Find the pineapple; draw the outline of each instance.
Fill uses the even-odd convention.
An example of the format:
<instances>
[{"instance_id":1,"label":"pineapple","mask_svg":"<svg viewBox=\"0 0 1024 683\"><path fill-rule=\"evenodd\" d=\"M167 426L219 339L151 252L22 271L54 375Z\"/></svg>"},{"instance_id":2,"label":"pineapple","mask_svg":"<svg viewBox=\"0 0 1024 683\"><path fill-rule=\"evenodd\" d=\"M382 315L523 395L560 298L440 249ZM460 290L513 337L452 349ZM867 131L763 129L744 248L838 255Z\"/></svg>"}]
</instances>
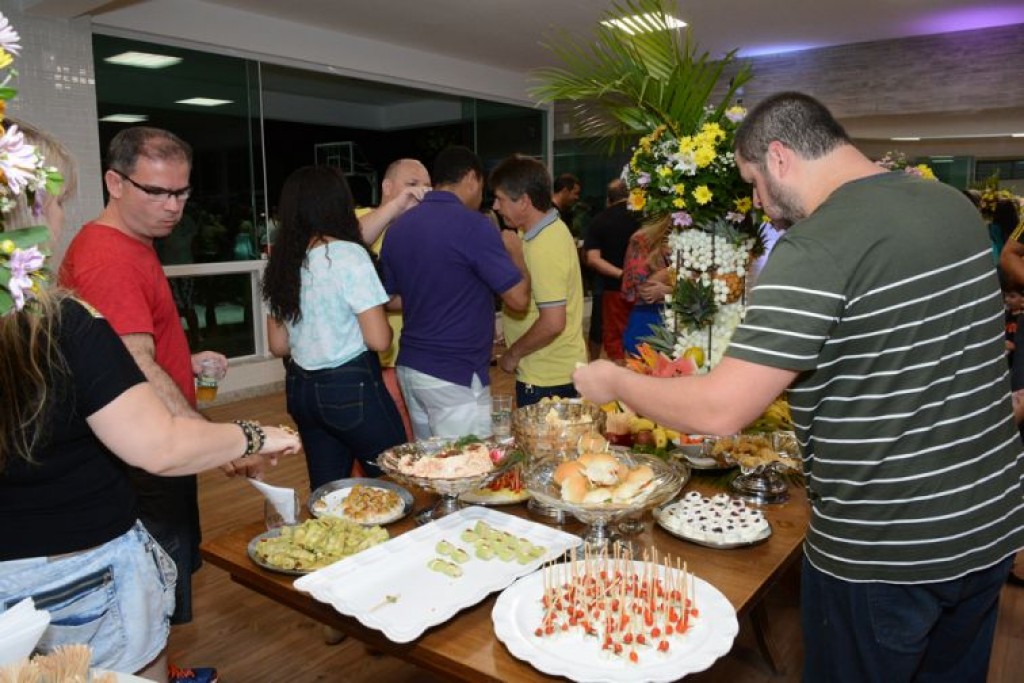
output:
<instances>
[{"instance_id":1,"label":"pineapple","mask_svg":"<svg viewBox=\"0 0 1024 683\"><path fill-rule=\"evenodd\" d=\"M692 279L681 279L677 282L672 302L673 309L679 323L689 329L697 329L710 326L717 311L713 287L698 280Z\"/></svg>"},{"instance_id":2,"label":"pineapple","mask_svg":"<svg viewBox=\"0 0 1024 683\"><path fill-rule=\"evenodd\" d=\"M727 273L723 274L715 274L715 279L723 282L727 285L729 292L725 303L733 303L741 298L745 289L745 285L744 278L734 273Z\"/></svg>"}]
</instances>

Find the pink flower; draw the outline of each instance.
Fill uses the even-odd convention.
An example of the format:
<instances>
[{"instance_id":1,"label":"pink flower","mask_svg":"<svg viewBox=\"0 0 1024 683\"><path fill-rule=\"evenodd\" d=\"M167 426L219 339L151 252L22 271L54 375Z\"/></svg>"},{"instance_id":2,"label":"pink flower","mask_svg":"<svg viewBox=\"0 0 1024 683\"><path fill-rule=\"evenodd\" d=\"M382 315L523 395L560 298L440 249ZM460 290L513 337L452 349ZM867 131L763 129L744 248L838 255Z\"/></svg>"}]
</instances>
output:
<instances>
[{"instance_id":1,"label":"pink flower","mask_svg":"<svg viewBox=\"0 0 1024 683\"><path fill-rule=\"evenodd\" d=\"M679 211L672 214L672 224L678 227L689 227L693 222L692 216L684 211Z\"/></svg>"},{"instance_id":2,"label":"pink flower","mask_svg":"<svg viewBox=\"0 0 1024 683\"><path fill-rule=\"evenodd\" d=\"M26 298L25 292L32 289L33 283L30 274L40 269L43 265L45 257L35 245L26 249L15 249L11 255L7 266L11 272L8 288L14 301L15 310L20 310L24 307Z\"/></svg>"},{"instance_id":3,"label":"pink flower","mask_svg":"<svg viewBox=\"0 0 1024 683\"><path fill-rule=\"evenodd\" d=\"M10 24L6 17L0 14L0 48L12 54L17 55L20 53L21 47L19 43L20 39L19 35Z\"/></svg>"},{"instance_id":4,"label":"pink flower","mask_svg":"<svg viewBox=\"0 0 1024 683\"><path fill-rule=\"evenodd\" d=\"M0 168L12 193L18 195L34 179L38 161L35 146L26 143L23 134L15 124L6 129L0 140Z\"/></svg>"}]
</instances>

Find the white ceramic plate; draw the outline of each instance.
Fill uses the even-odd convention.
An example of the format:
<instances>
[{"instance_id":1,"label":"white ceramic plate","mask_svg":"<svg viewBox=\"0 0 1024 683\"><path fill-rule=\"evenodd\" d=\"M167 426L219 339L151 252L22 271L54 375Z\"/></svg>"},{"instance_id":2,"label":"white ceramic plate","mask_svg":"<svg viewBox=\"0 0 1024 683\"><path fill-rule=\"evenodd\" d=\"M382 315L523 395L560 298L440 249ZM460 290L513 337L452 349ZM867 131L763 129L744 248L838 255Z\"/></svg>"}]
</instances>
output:
<instances>
[{"instance_id":1,"label":"white ceramic plate","mask_svg":"<svg viewBox=\"0 0 1024 683\"><path fill-rule=\"evenodd\" d=\"M665 653L643 650L638 663L631 663L626 658L613 656L602 650L600 638L585 636L580 630L553 636L538 637L534 633L543 618L542 600L544 572L537 572L518 581L499 595L492 612L495 633L513 655L546 674L565 677L581 683L634 683L638 681L665 682L674 681L686 675L704 670L729 651L738 632L738 623L735 610L722 593L700 578L693 578L699 616L685 635L672 638L669 652Z\"/></svg>"},{"instance_id":2,"label":"white ceramic plate","mask_svg":"<svg viewBox=\"0 0 1024 683\"><path fill-rule=\"evenodd\" d=\"M343 519L347 518L343 512L343 504L354 486L359 485L383 489L394 492L402 502L401 508L396 508L393 514L382 520L367 522L359 520L351 520L366 526L382 525L392 523L406 516L412 511L414 498L409 491L396 483L386 480L370 478L350 478L329 482L317 488L310 496L308 506L310 513L315 517L331 516Z\"/></svg>"},{"instance_id":3,"label":"white ceramic plate","mask_svg":"<svg viewBox=\"0 0 1024 683\"><path fill-rule=\"evenodd\" d=\"M382 631L393 642L404 643L416 639L428 628L445 622L461 610L480 602L490 593L501 589L579 544L580 537L485 507L468 507L296 580L293 586L318 600L331 605L340 613L354 617L367 627ZM461 531L474 526L478 520L546 548L543 556L525 565L496 559L485 561L472 557L472 546L460 540ZM471 559L461 566L464 574L456 579L431 570L426 565L438 556L434 548L443 539L470 552Z\"/></svg>"},{"instance_id":4,"label":"white ceramic plate","mask_svg":"<svg viewBox=\"0 0 1024 683\"><path fill-rule=\"evenodd\" d=\"M664 507L653 509L652 514L657 524L668 533L682 540L713 549L730 549L746 547L761 543L770 538L773 532L770 522L756 537L744 541L730 542L716 542L691 536L676 529L663 519L663 511Z\"/></svg>"},{"instance_id":5,"label":"white ceramic plate","mask_svg":"<svg viewBox=\"0 0 1024 683\"><path fill-rule=\"evenodd\" d=\"M134 675L114 672L118 683L147 683L150 679L145 679ZM107 673L107 670L97 669L93 669L93 675Z\"/></svg>"}]
</instances>

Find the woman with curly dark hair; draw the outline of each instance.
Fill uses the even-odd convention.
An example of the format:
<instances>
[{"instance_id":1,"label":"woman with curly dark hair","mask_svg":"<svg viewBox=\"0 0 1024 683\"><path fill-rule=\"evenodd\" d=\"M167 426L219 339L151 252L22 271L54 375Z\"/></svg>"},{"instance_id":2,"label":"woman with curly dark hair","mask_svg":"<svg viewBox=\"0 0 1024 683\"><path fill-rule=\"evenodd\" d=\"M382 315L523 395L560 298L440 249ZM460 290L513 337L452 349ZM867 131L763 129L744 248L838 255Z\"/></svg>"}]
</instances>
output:
<instances>
[{"instance_id":1,"label":"woman with curly dark hair","mask_svg":"<svg viewBox=\"0 0 1024 683\"><path fill-rule=\"evenodd\" d=\"M292 173L285 182L279 203L279 228L263 279L262 292L269 305L268 333L271 351L278 356L290 355L286 377L287 408L298 427L305 450L311 489L333 480L349 477L356 457L369 475L377 476L380 472L373 461L380 452L404 441L404 429L399 412L384 385L376 352L388 348L392 335L383 306L389 299L381 284L369 252L363 242L350 190L342 173L331 167L303 167Z\"/></svg>"}]
</instances>

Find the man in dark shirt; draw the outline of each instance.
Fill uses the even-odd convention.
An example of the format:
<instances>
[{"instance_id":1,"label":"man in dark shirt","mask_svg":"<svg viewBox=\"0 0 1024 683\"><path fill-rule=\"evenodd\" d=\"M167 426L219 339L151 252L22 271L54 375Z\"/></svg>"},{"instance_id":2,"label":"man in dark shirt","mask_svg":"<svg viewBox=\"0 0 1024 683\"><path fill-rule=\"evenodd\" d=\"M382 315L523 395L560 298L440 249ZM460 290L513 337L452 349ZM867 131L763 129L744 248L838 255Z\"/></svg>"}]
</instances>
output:
<instances>
[{"instance_id":1,"label":"man in dark shirt","mask_svg":"<svg viewBox=\"0 0 1024 683\"><path fill-rule=\"evenodd\" d=\"M573 233L573 207L580 200L581 184L577 177L569 173L563 173L556 177L552 186L552 202L557 209L561 220Z\"/></svg>"},{"instance_id":2,"label":"man in dark shirt","mask_svg":"<svg viewBox=\"0 0 1024 683\"><path fill-rule=\"evenodd\" d=\"M628 190L622 179L615 179L607 185L607 208L595 217L590 227L584 246L586 265L599 274L602 280L601 311L602 343L607 357L612 360L624 359L623 335L629 315L631 304L625 300L620 291L624 260L630 237L640 227L635 212L630 211L627 206Z\"/></svg>"}]
</instances>

